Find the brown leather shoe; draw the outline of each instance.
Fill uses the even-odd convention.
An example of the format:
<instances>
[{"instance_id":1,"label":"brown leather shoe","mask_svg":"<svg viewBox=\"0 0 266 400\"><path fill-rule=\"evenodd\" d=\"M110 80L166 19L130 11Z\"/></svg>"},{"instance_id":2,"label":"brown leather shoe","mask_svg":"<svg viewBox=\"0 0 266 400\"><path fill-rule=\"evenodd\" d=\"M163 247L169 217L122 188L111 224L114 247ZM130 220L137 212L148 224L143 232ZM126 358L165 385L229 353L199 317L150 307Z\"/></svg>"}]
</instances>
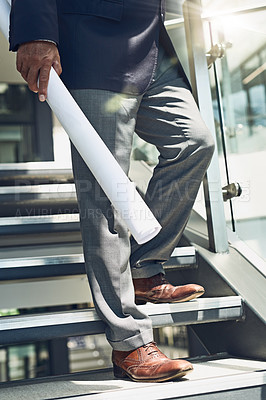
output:
<instances>
[{"instance_id":1,"label":"brown leather shoe","mask_svg":"<svg viewBox=\"0 0 266 400\"><path fill-rule=\"evenodd\" d=\"M171 303L182 302L194 299L204 294L204 289L202 286L194 284L189 284L181 286L173 286L167 281L162 273L160 273L152 277L148 278L133 279L133 282L135 290L135 301L137 305L141 304L145 304L146 302L159 303Z\"/></svg>"},{"instance_id":2,"label":"brown leather shoe","mask_svg":"<svg viewBox=\"0 0 266 400\"><path fill-rule=\"evenodd\" d=\"M184 360L172 360L167 357L159 350L154 342L151 342L134 350L126 352L113 350L112 359L115 378L123 378L128 377L134 381L151 382L161 382L183 377L188 373L193 370L192 364Z\"/></svg>"}]
</instances>

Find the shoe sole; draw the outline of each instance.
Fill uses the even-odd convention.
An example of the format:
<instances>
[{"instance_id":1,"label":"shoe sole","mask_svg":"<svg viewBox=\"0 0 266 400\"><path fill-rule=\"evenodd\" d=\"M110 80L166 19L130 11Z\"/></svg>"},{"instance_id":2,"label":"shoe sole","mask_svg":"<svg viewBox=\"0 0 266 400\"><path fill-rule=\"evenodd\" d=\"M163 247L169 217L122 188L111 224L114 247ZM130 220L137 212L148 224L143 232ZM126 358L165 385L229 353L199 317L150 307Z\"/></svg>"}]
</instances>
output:
<instances>
[{"instance_id":1,"label":"shoe sole","mask_svg":"<svg viewBox=\"0 0 266 400\"><path fill-rule=\"evenodd\" d=\"M184 302L192 300L201 296L206 292L204 291L198 291L189 296L176 300L170 300L172 301L167 300L163 300L159 299L158 300L143 298L139 297L135 299L136 306L137 305L142 305L148 303L146 302L150 302L154 304L171 303L175 303Z\"/></svg>"},{"instance_id":2,"label":"shoe sole","mask_svg":"<svg viewBox=\"0 0 266 400\"><path fill-rule=\"evenodd\" d=\"M114 374L117 378L122 379L127 377L131 379L132 381L137 382L156 383L163 382L171 380L180 379L182 378L189 373L193 371L193 368L188 368L190 369L180 371L170 376L153 379L147 378L149 379L141 378L139 379L132 376L130 374L123 370L123 376L118 376Z\"/></svg>"}]
</instances>

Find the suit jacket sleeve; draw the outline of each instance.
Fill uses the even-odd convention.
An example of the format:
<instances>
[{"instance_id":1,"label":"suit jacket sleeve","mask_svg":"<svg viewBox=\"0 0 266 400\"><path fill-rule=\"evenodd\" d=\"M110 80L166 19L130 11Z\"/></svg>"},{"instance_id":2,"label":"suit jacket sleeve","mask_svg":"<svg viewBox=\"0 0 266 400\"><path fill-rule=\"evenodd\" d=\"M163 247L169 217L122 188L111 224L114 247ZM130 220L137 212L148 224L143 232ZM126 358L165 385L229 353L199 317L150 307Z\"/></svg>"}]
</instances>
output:
<instances>
[{"instance_id":1,"label":"suit jacket sleeve","mask_svg":"<svg viewBox=\"0 0 266 400\"><path fill-rule=\"evenodd\" d=\"M56 0L12 0L10 19L10 34L9 38L10 44L10 50L16 51L21 43L42 39L55 41L58 45L59 40L57 11Z\"/></svg>"}]
</instances>

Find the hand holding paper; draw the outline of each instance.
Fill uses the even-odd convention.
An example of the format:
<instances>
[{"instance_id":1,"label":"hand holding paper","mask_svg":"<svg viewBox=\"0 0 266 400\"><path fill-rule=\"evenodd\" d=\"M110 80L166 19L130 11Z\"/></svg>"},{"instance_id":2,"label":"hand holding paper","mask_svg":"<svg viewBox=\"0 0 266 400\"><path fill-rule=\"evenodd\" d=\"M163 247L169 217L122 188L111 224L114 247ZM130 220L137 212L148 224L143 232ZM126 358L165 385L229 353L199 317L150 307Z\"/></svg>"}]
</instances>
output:
<instances>
[{"instance_id":1,"label":"hand holding paper","mask_svg":"<svg viewBox=\"0 0 266 400\"><path fill-rule=\"evenodd\" d=\"M135 188L112 155L70 94L53 68L51 68L47 94L47 101L77 149L117 211L124 220L128 228L136 240L139 244L147 242L157 235L161 227ZM0 0L0 28L8 40L10 7L7 0Z\"/></svg>"},{"instance_id":2,"label":"hand holding paper","mask_svg":"<svg viewBox=\"0 0 266 400\"><path fill-rule=\"evenodd\" d=\"M62 71L59 53L56 45L48 41L32 41L20 45L17 54L17 69L28 84L31 91L38 92L40 102L41 101L45 101L47 97L47 90L49 79L50 70L52 66L59 76Z\"/></svg>"}]
</instances>

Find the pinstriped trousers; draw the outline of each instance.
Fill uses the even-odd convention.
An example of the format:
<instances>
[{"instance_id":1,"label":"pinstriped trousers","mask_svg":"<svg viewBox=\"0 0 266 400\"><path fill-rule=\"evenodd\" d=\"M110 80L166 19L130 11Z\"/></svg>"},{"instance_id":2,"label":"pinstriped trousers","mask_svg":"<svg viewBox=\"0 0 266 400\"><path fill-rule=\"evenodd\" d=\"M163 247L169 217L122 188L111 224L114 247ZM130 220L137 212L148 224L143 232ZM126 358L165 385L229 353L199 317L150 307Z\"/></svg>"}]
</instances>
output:
<instances>
[{"instance_id":1,"label":"pinstriped trousers","mask_svg":"<svg viewBox=\"0 0 266 400\"><path fill-rule=\"evenodd\" d=\"M158 163L149 184L146 195L146 202L162 225L162 230L154 239L140 246L134 240L130 240L126 226L116 213L92 174L72 145L72 162L80 212L80 218L86 268L96 310L106 324L106 336L113 349L123 351L135 349L153 340L151 321L134 303L134 291L132 279L149 277L163 271L163 263L168 259L179 240L188 219L202 179L210 162L214 147L213 139L202 119L177 60L170 59L160 47L157 68L152 83L144 94L137 96L126 95L104 90L87 89L73 90L72 94L89 120L126 173L128 172L134 130L144 140L155 145L159 151Z\"/></svg>"}]
</instances>

